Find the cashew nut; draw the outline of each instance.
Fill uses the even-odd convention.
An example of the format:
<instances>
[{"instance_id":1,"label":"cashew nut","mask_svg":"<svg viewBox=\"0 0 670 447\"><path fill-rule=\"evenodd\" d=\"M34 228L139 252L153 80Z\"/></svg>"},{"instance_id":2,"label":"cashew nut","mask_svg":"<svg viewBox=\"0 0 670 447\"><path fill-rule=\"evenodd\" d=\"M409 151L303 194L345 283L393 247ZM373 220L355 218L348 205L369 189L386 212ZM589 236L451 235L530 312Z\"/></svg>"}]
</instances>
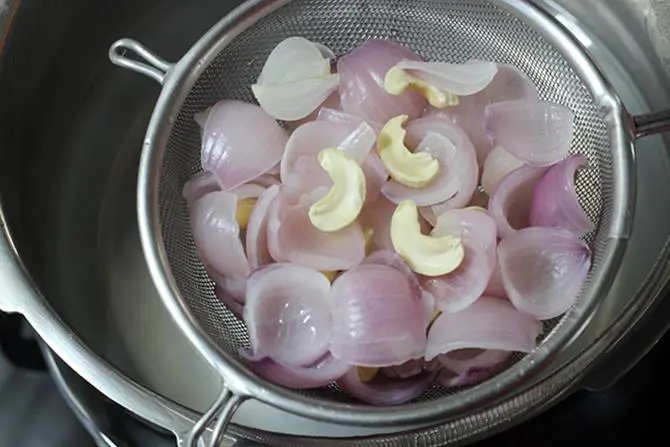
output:
<instances>
[{"instance_id":1,"label":"cashew nut","mask_svg":"<svg viewBox=\"0 0 670 447\"><path fill-rule=\"evenodd\" d=\"M236 220L241 231L242 230L246 230L251 215L256 203L256 198L245 198L247 199L242 199L237 202L236 216Z\"/></svg>"},{"instance_id":2,"label":"cashew nut","mask_svg":"<svg viewBox=\"0 0 670 447\"><path fill-rule=\"evenodd\" d=\"M356 368L358 377L361 382L368 382L372 380L377 374L380 368L372 367L357 366Z\"/></svg>"},{"instance_id":3,"label":"cashew nut","mask_svg":"<svg viewBox=\"0 0 670 447\"><path fill-rule=\"evenodd\" d=\"M366 195L366 185L364 173L360 165L349 155L343 151L333 148L321 150L318 156L320 165L329 175L333 183L327 195L312 205L309 210L309 218L312 224L321 231L328 232L338 231L355 221L361 211Z\"/></svg>"},{"instance_id":4,"label":"cashew nut","mask_svg":"<svg viewBox=\"0 0 670 447\"><path fill-rule=\"evenodd\" d=\"M413 153L403 144L406 132L402 125L408 120L408 115L400 115L388 121L379 134L377 142L377 150L383 163L394 180L408 187L419 188L429 185L438 174L439 168L438 160L427 152Z\"/></svg>"},{"instance_id":5,"label":"cashew nut","mask_svg":"<svg viewBox=\"0 0 670 447\"><path fill-rule=\"evenodd\" d=\"M430 277L445 275L457 269L463 261L465 253L460 238L450 235L439 237L428 236L421 233L418 210L413 201L405 200L398 205L392 217L391 224L391 239L396 252L407 262L411 269L417 273Z\"/></svg>"},{"instance_id":6,"label":"cashew nut","mask_svg":"<svg viewBox=\"0 0 670 447\"><path fill-rule=\"evenodd\" d=\"M384 85L386 92L393 95L399 95L410 89L418 92L427 99L430 105L436 108L442 109L451 106L455 106L459 104L459 97L449 92L445 92L437 88L397 67L393 67L386 73Z\"/></svg>"}]
</instances>

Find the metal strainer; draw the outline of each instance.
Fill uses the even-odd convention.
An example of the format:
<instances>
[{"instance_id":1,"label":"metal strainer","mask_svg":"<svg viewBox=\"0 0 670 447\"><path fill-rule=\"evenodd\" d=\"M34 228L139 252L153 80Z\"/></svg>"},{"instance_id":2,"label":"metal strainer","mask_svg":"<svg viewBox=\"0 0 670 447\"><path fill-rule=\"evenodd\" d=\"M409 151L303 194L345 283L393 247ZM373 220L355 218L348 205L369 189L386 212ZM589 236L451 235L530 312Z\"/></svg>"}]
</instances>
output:
<instances>
[{"instance_id":1,"label":"metal strainer","mask_svg":"<svg viewBox=\"0 0 670 447\"><path fill-rule=\"evenodd\" d=\"M225 379L224 391L190 434L190 445L194 445L217 417L211 442L217 445L236 408L249 397L300 415L334 422L375 426L429 423L467 416L472 412L503 402L527 388L555 355L582 331L610 286L624 252L634 212L635 169L632 143L635 138L670 129L670 112L631 118L587 52L535 1L509 0L250 0L221 20L176 64L169 64L130 39L118 40L110 49L110 59L116 64L152 77L163 85L145 139L139 175L138 196L139 224L143 247L154 282L173 318L200 352ZM181 194L184 183L200 170L200 130L192 117L223 98L253 101L250 85L254 83L268 54L280 40L297 35L325 44L341 55L371 37L399 41L429 60L460 62L473 58L513 64L528 74L538 87L541 98L562 104L574 110L576 127L571 152L585 154L592 167L578 178L577 189L582 205L598 228L588 237L593 251L593 268L579 301L561 318L547 323L539 348L523 358L517 358L499 375L474 387L454 391L435 386L414 402L389 409L362 405L335 387L302 393L278 387L247 370L236 353L249 342L245 326L215 297L213 286L197 256L190 231L187 205ZM135 52L144 62L126 57L127 52ZM501 418L514 407L502 405Z\"/></svg>"}]
</instances>

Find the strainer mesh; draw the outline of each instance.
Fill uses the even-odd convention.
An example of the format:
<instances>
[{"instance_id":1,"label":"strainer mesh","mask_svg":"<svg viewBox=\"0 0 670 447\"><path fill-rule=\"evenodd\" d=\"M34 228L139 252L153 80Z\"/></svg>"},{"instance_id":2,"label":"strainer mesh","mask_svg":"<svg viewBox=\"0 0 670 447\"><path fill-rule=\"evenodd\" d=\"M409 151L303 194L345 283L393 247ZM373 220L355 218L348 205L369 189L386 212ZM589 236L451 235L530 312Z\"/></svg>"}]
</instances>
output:
<instances>
[{"instance_id":1,"label":"strainer mesh","mask_svg":"<svg viewBox=\"0 0 670 447\"><path fill-rule=\"evenodd\" d=\"M250 89L272 48L284 38L298 35L325 44L338 54L344 54L368 38L386 38L402 43L429 60L459 62L474 58L512 64L528 74L538 87L541 98L565 105L575 112L575 134L571 152L585 154L591 167L578 176L577 189L582 205L591 219L598 224L597 230L587 238L594 251L595 269L607 242L606 233L611 217L609 210L612 194L612 160L607 127L597 112L592 96L566 60L534 30L504 10L483 0L428 0L424 1L360 0L295 0L255 24L232 41L211 63L198 79L182 105L166 146L159 187L160 222L166 254L182 298L203 329L225 351L236 356L238 349L249 345L246 327L215 297L213 285L198 258L190 232L187 206L181 194L184 183L200 170L200 133L193 116L222 99L254 100ZM323 399L348 402L351 398L334 387L309 392ZM456 392L435 386L418 399L435 399ZM545 323L545 338L560 322L559 318Z\"/></svg>"}]
</instances>

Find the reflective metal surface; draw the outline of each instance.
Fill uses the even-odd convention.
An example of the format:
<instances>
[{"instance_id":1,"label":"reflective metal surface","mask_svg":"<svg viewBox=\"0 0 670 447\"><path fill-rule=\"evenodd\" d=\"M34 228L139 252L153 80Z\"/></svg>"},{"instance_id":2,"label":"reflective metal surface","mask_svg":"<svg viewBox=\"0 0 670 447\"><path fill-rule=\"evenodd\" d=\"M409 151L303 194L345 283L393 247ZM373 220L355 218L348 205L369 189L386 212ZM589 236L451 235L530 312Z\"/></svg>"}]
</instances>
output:
<instances>
[{"instance_id":1,"label":"reflective metal surface","mask_svg":"<svg viewBox=\"0 0 670 447\"><path fill-rule=\"evenodd\" d=\"M32 280L14 264L14 247L0 240L0 308L24 313L59 355L96 388L145 420L182 434L193 424L195 413L211 404L221 384L206 363L196 354L166 314L148 276L138 240L134 208L135 179L140 145L159 88L153 82L110 66L105 57L109 43L126 34L142 42L169 60L177 60L192 43L233 5L217 0L221 15L212 18L180 3L122 0L110 6L69 0L67 9L50 3L25 2L26 13L17 13L22 49L12 55L12 71L4 66L0 74L0 195L16 247L47 301L36 299ZM658 204L658 192L670 189L670 165L664 140L654 137L640 142L637 162L640 181L633 234L622 272L589 327L563 356L574 363L613 324L621 323L623 332L638 313L622 314L629 304L650 301L659 290L640 288L652 269L670 232L670 210ZM635 23L626 2L560 2L566 10L555 12L591 50L633 114L659 110L670 103L665 75L642 26ZM235 422L254 428L306 436L363 436L382 431L313 422L288 415L272 408L249 403L242 406ZM501 430L545 407L539 404L496 428ZM561 395L578 386L564 378L555 385ZM264 433L237 428L236 433L258 439L270 439ZM591 364L585 361L567 374L578 379ZM281 438L286 445L298 445L297 439ZM568 14L570 9L579 14L579 22ZM429 439L439 440L439 429ZM94 18L107 17L107 25Z\"/></svg>"}]
</instances>

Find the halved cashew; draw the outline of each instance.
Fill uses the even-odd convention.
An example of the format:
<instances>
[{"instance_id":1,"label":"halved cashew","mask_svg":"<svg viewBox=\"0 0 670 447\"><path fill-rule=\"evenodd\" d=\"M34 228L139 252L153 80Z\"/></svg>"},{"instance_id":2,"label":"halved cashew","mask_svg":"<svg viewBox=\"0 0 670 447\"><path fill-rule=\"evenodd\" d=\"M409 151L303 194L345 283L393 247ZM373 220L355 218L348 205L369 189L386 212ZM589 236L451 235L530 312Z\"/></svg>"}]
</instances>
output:
<instances>
[{"instance_id":1,"label":"halved cashew","mask_svg":"<svg viewBox=\"0 0 670 447\"><path fill-rule=\"evenodd\" d=\"M257 199L253 198L245 198L247 199L242 199L237 202L236 216L236 220L240 229L241 230L245 230L249 222L250 217L255 206Z\"/></svg>"},{"instance_id":2,"label":"halved cashew","mask_svg":"<svg viewBox=\"0 0 670 447\"><path fill-rule=\"evenodd\" d=\"M431 277L445 275L457 269L463 261L465 252L460 239L451 235L436 237L421 234L418 209L412 200L405 200L398 205L392 217L391 224L391 240L396 251L416 273Z\"/></svg>"},{"instance_id":3,"label":"halved cashew","mask_svg":"<svg viewBox=\"0 0 670 447\"><path fill-rule=\"evenodd\" d=\"M309 218L312 224L321 231L328 232L338 231L355 221L361 211L366 195L366 185L364 173L360 165L349 155L343 151L333 148L321 150L318 156L320 165L331 177L333 184L326 196L312 205L309 210Z\"/></svg>"},{"instance_id":4,"label":"halved cashew","mask_svg":"<svg viewBox=\"0 0 670 447\"><path fill-rule=\"evenodd\" d=\"M393 67L386 73L384 86L387 93L394 95L399 95L410 89L418 92L427 99L431 106L442 109L451 106L455 106L459 104L459 97L449 92L445 92L437 88L397 67Z\"/></svg>"},{"instance_id":5,"label":"halved cashew","mask_svg":"<svg viewBox=\"0 0 670 447\"><path fill-rule=\"evenodd\" d=\"M473 205L462 209L466 210L483 212L487 212L487 209L483 207L475 205Z\"/></svg>"},{"instance_id":6,"label":"halved cashew","mask_svg":"<svg viewBox=\"0 0 670 447\"><path fill-rule=\"evenodd\" d=\"M339 271L321 271L322 274L332 283L337 275L339 274Z\"/></svg>"},{"instance_id":7,"label":"halved cashew","mask_svg":"<svg viewBox=\"0 0 670 447\"><path fill-rule=\"evenodd\" d=\"M439 170L439 161L427 152L413 153L403 144L406 132L402 125L408 120L408 115L401 115L389 120L380 132L377 142L377 150L383 163L394 180L408 187L419 188L429 185L438 174Z\"/></svg>"},{"instance_id":8,"label":"halved cashew","mask_svg":"<svg viewBox=\"0 0 670 447\"><path fill-rule=\"evenodd\" d=\"M372 250L372 246L374 233L374 229L372 227L364 226L363 227L363 234L365 242L365 252L367 256Z\"/></svg>"},{"instance_id":9,"label":"halved cashew","mask_svg":"<svg viewBox=\"0 0 670 447\"><path fill-rule=\"evenodd\" d=\"M380 368L372 367L357 366L356 368L358 377L361 382L368 382L372 380L377 374Z\"/></svg>"}]
</instances>

